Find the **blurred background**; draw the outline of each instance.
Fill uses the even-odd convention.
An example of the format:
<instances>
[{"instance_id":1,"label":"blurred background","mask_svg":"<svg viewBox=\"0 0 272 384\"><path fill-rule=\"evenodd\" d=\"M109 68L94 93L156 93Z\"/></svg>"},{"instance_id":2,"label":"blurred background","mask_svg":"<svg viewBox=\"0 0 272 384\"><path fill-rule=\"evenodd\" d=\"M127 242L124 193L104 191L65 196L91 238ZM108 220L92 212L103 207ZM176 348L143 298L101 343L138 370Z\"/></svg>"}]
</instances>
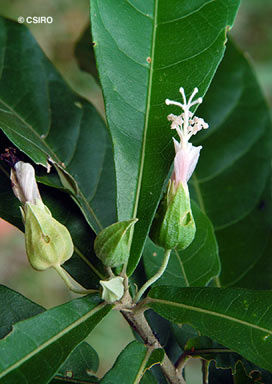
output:
<instances>
[{"instance_id":1,"label":"blurred background","mask_svg":"<svg viewBox=\"0 0 272 384\"><path fill-rule=\"evenodd\" d=\"M89 0L34 0L0 0L0 15L16 20L21 16L53 16L53 24L27 24L38 42L47 55L73 89L92 102L103 115L103 103L101 91L96 83L90 75L80 71L74 57L74 49L76 43L87 24L89 19ZM24 250L24 236L17 229L0 219L0 283L5 285L21 293L30 299L47 308L53 307L71 299L71 295L54 271L36 272L29 267ZM231 34L242 49L246 52L253 64L260 83L270 105L272 104L272 0L242 0L240 10ZM97 351L101 358L100 375L110 368L116 357L128 342L133 339L130 329L119 313L113 311L95 330L91 335L88 340ZM189 383L198 383L192 375Z\"/></svg>"}]
</instances>

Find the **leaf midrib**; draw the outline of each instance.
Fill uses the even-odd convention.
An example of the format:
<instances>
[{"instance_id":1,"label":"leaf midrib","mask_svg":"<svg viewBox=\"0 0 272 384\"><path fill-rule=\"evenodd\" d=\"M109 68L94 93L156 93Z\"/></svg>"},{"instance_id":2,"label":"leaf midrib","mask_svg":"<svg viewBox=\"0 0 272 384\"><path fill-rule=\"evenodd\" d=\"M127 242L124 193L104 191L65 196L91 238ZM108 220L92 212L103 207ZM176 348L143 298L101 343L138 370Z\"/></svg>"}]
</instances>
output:
<instances>
[{"instance_id":1,"label":"leaf midrib","mask_svg":"<svg viewBox=\"0 0 272 384\"><path fill-rule=\"evenodd\" d=\"M65 328L60 332L52 337L35 349L19 360L0 373L0 378L1 378L20 366L29 359L31 358L35 355L40 352L48 346L53 343L66 334L71 330L87 320L96 313L102 309L108 304L105 303L101 303L101 304L94 308L90 311L74 322ZM7 340L8 336L7 334L7 338L4 340Z\"/></svg>"},{"instance_id":2,"label":"leaf midrib","mask_svg":"<svg viewBox=\"0 0 272 384\"><path fill-rule=\"evenodd\" d=\"M149 298L147 303L156 303L177 307L196 312L203 313L206 315L209 315L225 319L226 320L235 322L239 324L244 325L249 327L269 334L272 335L272 330L267 329L259 326L240 319L227 315L202 308L190 306L185 304L168 301L160 299Z\"/></svg>"},{"instance_id":3,"label":"leaf midrib","mask_svg":"<svg viewBox=\"0 0 272 384\"><path fill-rule=\"evenodd\" d=\"M157 18L158 0L154 0L154 21L152 35L151 49L152 47L151 56L151 62L149 74L148 91L147 96L146 109L145 122L143 136L143 141L142 148L140 165L139 172L137 187L135 198L134 210L133 211L132 218L136 218L139 202L143 173L145 156L146 144L146 139L149 120L149 116L151 104L151 88L153 76L154 66L155 44L157 24ZM131 244L133 236L134 229L131 230L130 242Z\"/></svg>"}]
</instances>

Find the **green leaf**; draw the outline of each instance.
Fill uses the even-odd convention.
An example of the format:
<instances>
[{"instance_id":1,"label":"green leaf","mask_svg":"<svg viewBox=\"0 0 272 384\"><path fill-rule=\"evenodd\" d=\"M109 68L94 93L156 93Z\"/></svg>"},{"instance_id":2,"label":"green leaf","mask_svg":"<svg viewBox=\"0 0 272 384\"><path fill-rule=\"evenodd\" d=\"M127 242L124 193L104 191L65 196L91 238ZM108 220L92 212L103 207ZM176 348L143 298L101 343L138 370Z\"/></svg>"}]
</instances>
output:
<instances>
[{"instance_id":1,"label":"green leaf","mask_svg":"<svg viewBox=\"0 0 272 384\"><path fill-rule=\"evenodd\" d=\"M254 371L255 376L263 377L264 380L268 382L267 380L272 379L272 374L259 368L245 359L240 355L204 336L193 338L188 341L185 347L186 354L190 356L196 357L200 357L205 360L210 361L214 360L217 368L224 369L231 369L233 375L237 374L237 366L242 365L245 373L248 377L252 377Z\"/></svg>"},{"instance_id":2,"label":"green leaf","mask_svg":"<svg viewBox=\"0 0 272 384\"><path fill-rule=\"evenodd\" d=\"M196 204L192 201L192 210L196 226L196 235L194 240L188 248L182 251L173 250L166 270L160 279L153 285L170 285L182 287L191 286L205 286L213 278L219 274L220 270L220 263L218 255L218 249L212 225L206 215L202 213ZM148 239L145 247L143 257L145 269L148 278L152 277L161 266L164 253L163 249L157 246Z\"/></svg>"},{"instance_id":3,"label":"green leaf","mask_svg":"<svg viewBox=\"0 0 272 384\"><path fill-rule=\"evenodd\" d=\"M155 378L150 371L146 371L146 372L140 382L140 384L156 384L158 383Z\"/></svg>"},{"instance_id":4,"label":"green leaf","mask_svg":"<svg viewBox=\"0 0 272 384\"><path fill-rule=\"evenodd\" d=\"M111 140L104 123L92 105L77 95L68 87L55 69L45 56L29 31L23 25L1 18L0 23L0 55L1 59L0 70L0 127L12 142L16 146L36 163L48 167L48 157L56 168L65 187L80 207L88 222L96 232L116 221L115 210L115 175Z\"/></svg>"},{"instance_id":5,"label":"green leaf","mask_svg":"<svg viewBox=\"0 0 272 384\"><path fill-rule=\"evenodd\" d=\"M94 51L93 47L91 29L90 24L88 24L82 33L80 37L76 43L75 50L75 56L80 69L89 73L95 78L98 83L99 81L98 72L96 66Z\"/></svg>"},{"instance_id":6,"label":"green leaf","mask_svg":"<svg viewBox=\"0 0 272 384\"><path fill-rule=\"evenodd\" d=\"M272 146L271 135L271 126L268 108L254 74L247 60L235 46L229 42L225 56L206 96L205 101L198 110L198 115L204 118L209 124L210 128L196 137L195 144L203 146L199 162L191 183L193 195L198 202L202 211L206 213L213 223L219 247L219 252L222 264L221 282L224 286L238 283L242 277L257 261L262 255L271 233L271 195L265 188L269 182L271 150Z\"/></svg>"},{"instance_id":7,"label":"green leaf","mask_svg":"<svg viewBox=\"0 0 272 384\"><path fill-rule=\"evenodd\" d=\"M124 383L129 384L134 384L140 382L141 377L144 375L145 371L154 365L159 363L163 360L164 353L162 349L152 351L143 344L137 341L133 341L124 349L118 357L112 369L108 372L106 374L100 382L102 384Z\"/></svg>"},{"instance_id":8,"label":"green leaf","mask_svg":"<svg viewBox=\"0 0 272 384\"><path fill-rule=\"evenodd\" d=\"M96 372L98 368L99 364L99 358L96 351L86 342L84 342L79 345L74 350L65 362L60 368L55 378L56 379L69 381L69 379L75 380L79 382L85 381L89 382L98 381L97 378L92 375L92 372Z\"/></svg>"},{"instance_id":9,"label":"green leaf","mask_svg":"<svg viewBox=\"0 0 272 384\"><path fill-rule=\"evenodd\" d=\"M97 256L106 266L113 267L117 267L127 262L129 255L129 239L131 230L137 221L137 219L131 219L131 220L119 222L115 223L101 231L95 240L94 246L95 252Z\"/></svg>"},{"instance_id":10,"label":"green leaf","mask_svg":"<svg viewBox=\"0 0 272 384\"><path fill-rule=\"evenodd\" d=\"M272 265L271 261L272 247L272 236L271 236L267 245L263 253L259 259L252 263L252 268L249 268L243 276L241 280L239 280L238 284L246 288L253 289L261 289L272 290Z\"/></svg>"},{"instance_id":11,"label":"green leaf","mask_svg":"<svg viewBox=\"0 0 272 384\"><path fill-rule=\"evenodd\" d=\"M22 295L0 284L0 308L3 308L0 312L0 339L4 338L12 329L13 324L26 319L34 316L44 311L44 308L37 304L31 301Z\"/></svg>"},{"instance_id":12,"label":"green leaf","mask_svg":"<svg viewBox=\"0 0 272 384\"><path fill-rule=\"evenodd\" d=\"M217 369L215 366L214 362L211 362L209 365L209 369L208 384L216 384L220 383L225 384L234 384L232 375L231 370L227 370Z\"/></svg>"},{"instance_id":13,"label":"green leaf","mask_svg":"<svg viewBox=\"0 0 272 384\"><path fill-rule=\"evenodd\" d=\"M12 384L26 382L45 384L52 378L58 369L75 347L86 338L91 331L102 318L110 311L111 307L101 302L97 296L90 295L54 308L40 314L30 319L21 322L14 325L12 332L0 341L0 375L1 383L6 384Z\"/></svg>"},{"instance_id":14,"label":"green leaf","mask_svg":"<svg viewBox=\"0 0 272 384\"><path fill-rule=\"evenodd\" d=\"M150 299L149 306L159 314L167 319L176 323L185 323L191 325L204 335L233 350L262 368L272 371L272 343L271 310L272 292L268 291L253 291L244 289L232 288L216 289L218 288L181 288L166 286L154 287L149 294Z\"/></svg>"},{"instance_id":15,"label":"green leaf","mask_svg":"<svg viewBox=\"0 0 272 384\"><path fill-rule=\"evenodd\" d=\"M12 326L20 321L27 319L45 311L41 306L32 302L25 297L14 291L4 286L0 285L0 307L5 309L0 312L0 339L6 336L12 330ZM87 373L87 370L95 372L97 371L99 362L97 353L88 343L83 342L76 348L61 367L58 373L58 377L63 381L72 371L73 375L73 379L76 379L80 381L88 379L88 382L94 381L95 377Z\"/></svg>"},{"instance_id":16,"label":"green leaf","mask_svg":"<svg viewBox=\"0 0 272 384\"><path fill-rule=\"evenodd\" d=\"M94 233L86 222L79 209L71 200L67 194L55 189L49 188L45 186L39 186L44 203L49 207L54 217L68 228L72 236L75 251L73 257L65 263L64 267L77 281L85 287L90 289L99 287L99 280L105 278L105 272L103 266L94 254L93 244L95 237ZM0 217L8 221L23 231L24 229L20 211L19 209L20 203L15 197L12 191L9 178L9 169L0 164Z\"/></svg>"},{"instance_id":17,"label":"green leaf","mask_svg":"<svg viewBox=\"0 0 272 384\"><path fill-rule=\"evenodd\" d=\"M214 1L196 0L188 2L174 0L170 3L163 0L144 1L106 0L102 1L91 0L91 23L99 74L104 94L107 118L113 138L117 179L117 201L118 217L120 221L135 217L139 218L139 223L135 228L131 254L128 267L128 274L132 273L138 263L151 222L157 207L164 181L167 175L174 156L174 151L171 138L173 134L165 117L171 112L164 102L166 98L177 100L179 87L183 85L188 95L195 87L199 87L200 95L204 95L223 55L226 38L226 31L233 22L239 4L238 0L220 0Z\"/></svg>"}]
</instances>

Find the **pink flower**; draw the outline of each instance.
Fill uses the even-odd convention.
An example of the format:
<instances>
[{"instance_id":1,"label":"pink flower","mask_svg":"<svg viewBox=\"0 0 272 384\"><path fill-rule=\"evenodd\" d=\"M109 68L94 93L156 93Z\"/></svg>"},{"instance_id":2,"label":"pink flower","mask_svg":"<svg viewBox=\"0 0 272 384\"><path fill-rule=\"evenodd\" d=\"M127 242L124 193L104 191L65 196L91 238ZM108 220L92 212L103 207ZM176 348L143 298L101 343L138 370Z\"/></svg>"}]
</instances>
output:
<instances>
[{"instance_id":1,"label":"pink flower","mask_svg":"<svg viewBox=\"0 0 272 384\"><path fill-rule=\"evenodd\" d=\"M183 98L183 103L178 102L167 99L165 101L167 105L174 105L180 107L183 112L177 116L173 114L168 115L168 120L171 121L171 129L175 129L179 137L180 142L173 138L176 153L174 161L174 170L171 179L174 183L174 189L176 191L181 182L185 190L188 191L187 183L195 169L200 155L201 146L195 147L189 141L192 135L194 135L201 130L208 128L208 124L201 118L194 116L190 109L193 106L202 102L202 98L199 98L193 101L194 96L199 90L195 88L188 101L186 99L184 90L181 86L180 90L179 90Z\"/></svg>"},{"instance_id":2,"label":"pink flower","mask_svg":"<svg viewBox=\"0 0 272 384\"><path fill-rule=\"evenodd\" d=\"M198 161L200 153L202 146L195 147L190 143L184 148L173 138L175 147L176 154L174 160L174 169L172 174L171 179L175 184L175 189L182 183L185 190L187 187L187 183L193 173Z\"/></svg>"}]
</instances>

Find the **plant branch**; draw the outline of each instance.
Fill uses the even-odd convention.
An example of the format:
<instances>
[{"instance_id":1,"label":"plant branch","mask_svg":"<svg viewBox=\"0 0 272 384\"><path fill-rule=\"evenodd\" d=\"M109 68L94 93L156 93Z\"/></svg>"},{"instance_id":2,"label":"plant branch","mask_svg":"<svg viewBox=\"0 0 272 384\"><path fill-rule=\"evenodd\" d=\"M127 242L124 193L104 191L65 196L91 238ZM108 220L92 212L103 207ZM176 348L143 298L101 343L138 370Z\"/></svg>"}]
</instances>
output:
<instances>
[{"instance_id":1,"label":"plant branch","mask_svg":"<svg viewBox=\"0 0 272 384\"><path fill-rule=\"evenodd\" d=\"M171 250L167 250L166 248L164 255L163 263L157 273L144 284L141 288L136 295L134 300L136 304L138 302L146 290L155 282L161 277L165 270L168 264L169 258L170 258Z\"/></svg>"},{"instance_id":2,"label":"plant branch","mask_svg":"<svg viewBox=\"0 0 272 384\"><path fill-rule=\"evenodd\" d=\"M142 310L139 311L133 310L130 312L121 311L122 315L123 315L130 325L140 336L143 340L146 346L150 348L155 349L162 348L158 340L153 333L144 315L144 311ZM178 377L177 372L174 366L169 358L165 352L164 358L161 364L162 371L167 378L170 384L186 384L182 376Z\"/></svg>"}]
</instances>

